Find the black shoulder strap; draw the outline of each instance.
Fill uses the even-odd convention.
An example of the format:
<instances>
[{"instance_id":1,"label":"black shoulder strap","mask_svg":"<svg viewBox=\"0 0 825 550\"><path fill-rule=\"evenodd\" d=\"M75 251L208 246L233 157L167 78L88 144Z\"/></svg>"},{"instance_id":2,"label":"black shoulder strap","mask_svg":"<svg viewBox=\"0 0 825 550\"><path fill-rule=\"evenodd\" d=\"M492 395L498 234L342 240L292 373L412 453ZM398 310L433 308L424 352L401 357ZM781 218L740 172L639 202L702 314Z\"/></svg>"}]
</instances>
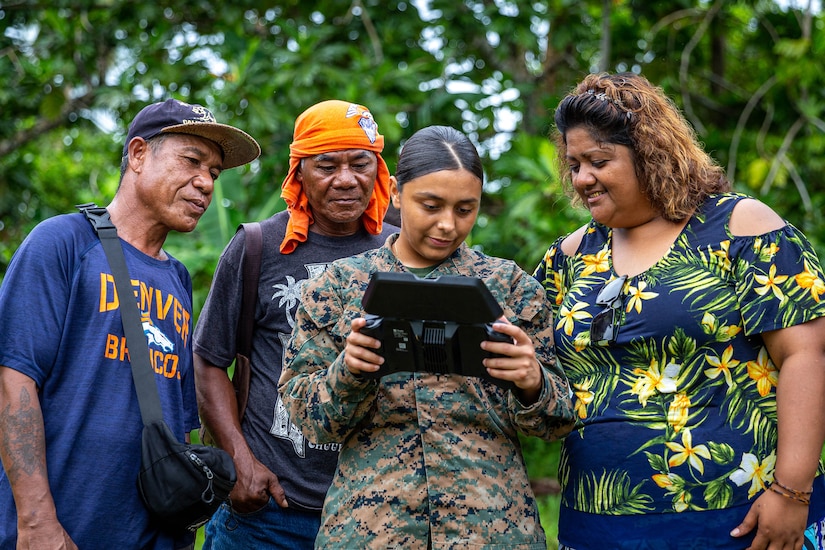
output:
<instances>
[{"instance_id":1,"label":"black shoulder strap","mask_svg":"<svg viewBox=\"0 0 825 550\"><path fill-rule=\"evenodd\" d=\"M88 203L76 206L89 220L99 237L111 268L119 301L123 327L129 352L130 363L143 422L145 426L163 419L160 399L148 351L148 343L143 329L137 304L134 295L120 240L107 210L92 203Z\"/></svg>"},{"instance_id":2,"label":"black shoulder strap","mask_svg":"<svg viewBox=\"0 0 825 550\"><path fill-rule=\"evenodd\" d=\"M254 326L255 308L257 299L262 250L262 231L260 222L242 223L238 230L243 230L245 235L244 248L242 259L242 281L243 285L241 309L238 322L237 338L236 342L237 352L249 357L251 352L252 340Z\"/></svg>"}]
</instances>

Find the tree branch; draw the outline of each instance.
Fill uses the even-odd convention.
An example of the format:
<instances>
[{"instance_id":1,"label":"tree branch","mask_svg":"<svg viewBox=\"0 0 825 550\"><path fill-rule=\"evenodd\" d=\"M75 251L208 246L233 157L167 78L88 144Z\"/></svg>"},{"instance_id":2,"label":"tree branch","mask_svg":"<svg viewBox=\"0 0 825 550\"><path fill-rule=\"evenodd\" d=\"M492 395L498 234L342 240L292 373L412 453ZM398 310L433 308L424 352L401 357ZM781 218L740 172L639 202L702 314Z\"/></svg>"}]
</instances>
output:
<instances>
[{"instance_id":1,"label":"tree branch","mask_svg":"<svg viewBox=\"0 0 825 550\"><path fill-rule=\"evenodd\" d=\"M354 0L348 11L345 22L348 22L355 15L354 10L359 7L360 14L360 18L370 39L375 55L375 64L377 65L383 62L383 50L379 36L366 8L361 0Z\"/></svg>"},{"instance_id":2,"label":"tree branch","mask_svg":"<svg viewBox=\"0 0 825 550\"><path fill-rule=\"evenodd\" d=\"M780 147L775 156L771 164L771 168L768 175L765 180L761 189L762 194L767 193L772 185L780 166L785 158L788 150L797 134L805 124L805 117L799 117L787 132Z\"/></svg>"},{"instance_id":3,"label":"tree branch","mask_svg":"<svg viewBox=\"0 0 825 550\"><path fill-rule=\"evenodd\" d=\"M681 86L681 92L685 113L692 122L696 130L700 135L706 133L706 128L693 111L690 96L690 86L688 80L688 72L690 64L690 56L707 30L711 22L716 16L724 3L724 0L716 0L702 21L691 39L684 49L681 56L679 75L679 79Z\"/></svg>"},{"instance_id":4,"label":"tree branch","mask_svg":"<svg viewBox=\"0 0 825 550\"><path fill-rule=\"evenodd\" d=\"M91 91L83 96L66 102L61 109L59 116L52 119L40 119L30 128L17 131L8 139L0 140L0 157L4 156L32 141L36 139L40 136L56 128L66 125L69 120L69 115L75 111L88 106L97 92Z\"/></svg>"},{"instance_id":5,"label":"tree branch","mask_svg":"<svg viewBox=\"0 0 825 550\"><path fill-rule=\"evenodd\" d=\"M731 140L729 151L729 161L727 171L728 177L732 182L736 173L737 152L741 137L745 129L746 123L752 112L764 96L775 84L777 80L775 74L760 86L760 87L749 99L739 118Z\"/></svg>"}]
</instances>

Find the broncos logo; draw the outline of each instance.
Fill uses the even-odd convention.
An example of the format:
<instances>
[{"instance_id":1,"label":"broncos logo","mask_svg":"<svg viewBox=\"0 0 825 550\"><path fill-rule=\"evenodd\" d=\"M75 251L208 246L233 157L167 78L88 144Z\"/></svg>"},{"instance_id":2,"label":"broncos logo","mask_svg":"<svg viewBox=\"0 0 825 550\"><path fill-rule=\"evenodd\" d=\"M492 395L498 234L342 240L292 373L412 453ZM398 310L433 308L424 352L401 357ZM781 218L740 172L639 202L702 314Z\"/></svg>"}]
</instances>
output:
<instances>
[{"instance_id":1,"label":"broncos logo","mask_svg":"<svg viewBox=\"0 0 825 550\"><path fill-rule=\"evenodd\" d=\"M153 324L148 313L141 312L141 318L143 329L148 341L149 345L153 344L157 346L162 350L166 352L172 352L174 349L174 344L164 333Z\"/></svg>"},{"instance_id":2,"label":"broncos logo","mask_svg":"<svg viewBox=\"0 0 825 550\"><path fill-rule=\"evenodd\" d=\"M374 144L377 138L378 130L377 123L370 112L362 106L355 104L350 104L345 115L346 118L350 118L355 116L359 116L358 123L371 143Z\"/></svg>"}]
</instances>

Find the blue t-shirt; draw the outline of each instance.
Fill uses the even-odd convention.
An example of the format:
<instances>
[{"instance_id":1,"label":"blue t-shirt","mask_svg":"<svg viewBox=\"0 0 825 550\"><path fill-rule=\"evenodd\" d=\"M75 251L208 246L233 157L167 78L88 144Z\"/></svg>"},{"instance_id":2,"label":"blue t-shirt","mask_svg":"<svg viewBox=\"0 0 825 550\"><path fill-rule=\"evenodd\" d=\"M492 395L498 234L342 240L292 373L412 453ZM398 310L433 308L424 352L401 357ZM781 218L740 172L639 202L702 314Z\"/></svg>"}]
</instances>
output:
<instances>
[{"instance_id":1,"label":"blue t-shirt","mask_svg":"<svg viewBox=\"0 0 825 550\"><path fill-rule=\"evenodd\" d=\"M105 253L92 227L81 213L53 217L38 225L15 253L0 290L0 364L25 374L36 382L44 420L48 476L59 520L79 548L132 548L173 549L182 545L149 526L148 516L135 486L140 464L142 423L111 272ZM173 258L163 261L149 257L121 240L145 332L166 422L180 440L198 425L191 350L191 280L184 266ZM14 549L17 535L16 512L8 476L0 471L0 549Z\"/></svg>"}]
</instances>

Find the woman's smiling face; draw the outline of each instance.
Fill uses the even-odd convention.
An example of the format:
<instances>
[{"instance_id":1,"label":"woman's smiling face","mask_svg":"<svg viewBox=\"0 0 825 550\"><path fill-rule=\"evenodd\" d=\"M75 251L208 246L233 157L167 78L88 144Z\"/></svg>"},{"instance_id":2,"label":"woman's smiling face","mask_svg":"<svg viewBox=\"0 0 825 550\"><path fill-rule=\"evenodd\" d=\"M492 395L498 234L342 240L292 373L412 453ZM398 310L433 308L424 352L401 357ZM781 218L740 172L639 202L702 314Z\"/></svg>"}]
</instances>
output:
<instances>
[{"instance_id":1,"label":"woman's smiling face","mask_svg":"<svg viewBox=\"0 0 825 550\"><path fill-rule=\"evenodd\" d=\"M396 179L392 179L393 201L401 212L401 228L400 235L395 244L395 252L399 260L408 267L428 267L439 263L452 254L464 241L471 230L477 217L482 194L482 183L474 174L466 169L454 170L442 170L424 175L404 183L399 194Z\"/></svg>"},{"instance_id":2,"label":"woman's smiling face","mask_svg":"<svg viewBox=\"0 0 825 550\"><path fill-rule=\"evenodd\" d=\"M571 169L571 176L573 188L590 211L593 220L613 228L629 228L644 224L659 215L642 191L636 174L632 150L627 146L608 143L601 144L592 137L585 127L578 126L570 129L565 136L567 148L567 161Z\"/></svg>"}]
</instances>

